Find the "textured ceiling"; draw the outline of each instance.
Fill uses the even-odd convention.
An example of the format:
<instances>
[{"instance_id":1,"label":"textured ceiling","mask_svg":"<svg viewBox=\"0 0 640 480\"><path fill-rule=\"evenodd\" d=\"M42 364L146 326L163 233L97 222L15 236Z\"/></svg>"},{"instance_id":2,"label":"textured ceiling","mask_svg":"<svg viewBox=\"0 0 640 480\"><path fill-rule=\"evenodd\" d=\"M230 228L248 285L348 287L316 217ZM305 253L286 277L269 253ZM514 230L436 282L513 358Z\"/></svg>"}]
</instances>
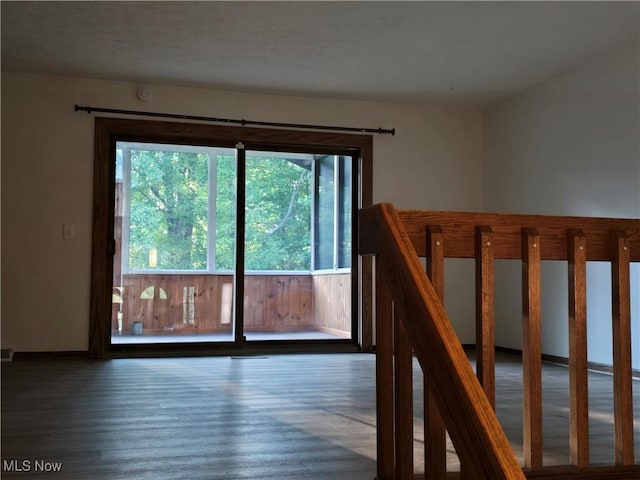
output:
<instances>
[{"instance_id":1,"label":"textured ceiling","mask_svg":"<svg viewBox=\"0 0 640 480\"><path fill-rule=\"evenodd\" d=\"M486 104L586 61L589 57L639 39L640 2L210 2L1 2L2 70L46 73L249 91L399 101L439 101L473 105Z\"/></svg>"}]
</instances>

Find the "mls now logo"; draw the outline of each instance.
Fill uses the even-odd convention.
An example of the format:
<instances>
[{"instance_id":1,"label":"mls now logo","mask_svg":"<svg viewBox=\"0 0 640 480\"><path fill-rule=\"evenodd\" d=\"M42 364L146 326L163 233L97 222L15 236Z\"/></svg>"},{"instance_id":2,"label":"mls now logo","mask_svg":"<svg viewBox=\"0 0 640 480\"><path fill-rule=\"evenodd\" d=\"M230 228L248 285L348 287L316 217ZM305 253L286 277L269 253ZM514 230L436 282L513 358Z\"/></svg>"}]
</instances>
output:
<instances>
[{"instance_id":1,"label":"mls now logo","mask_svg":"<svg viewBox=\"0 0 640 480\"><path fill-rule=\"evenodd\" d=\"M15 473L24 472L60 472L63 466L62 462L52 462L41 460L19 460L13 459L11 460L3 460L2 467L3 472L17 472Z\"/></svg>"}]
</instances>

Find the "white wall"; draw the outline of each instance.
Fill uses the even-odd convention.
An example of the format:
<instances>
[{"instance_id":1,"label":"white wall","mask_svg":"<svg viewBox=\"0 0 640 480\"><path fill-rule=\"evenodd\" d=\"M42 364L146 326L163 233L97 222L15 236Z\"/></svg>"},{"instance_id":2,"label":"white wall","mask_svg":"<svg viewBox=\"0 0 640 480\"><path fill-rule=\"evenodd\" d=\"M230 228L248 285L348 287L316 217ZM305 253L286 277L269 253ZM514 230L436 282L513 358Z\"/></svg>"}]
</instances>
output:
<instances>
[{"instance_id":1,"label":"white wall","mask_svg":"<svg viewBox=\"0 0 640 480\"><path fill-rule=\"evenodd\" d=\"M93 115L74 112L74 104L256 120L334 125L397 128L396 136L374 136L374 202L394 202L398 207L462 210L477 210L482 201L482 116L480 109L473 109L250 94L158 85L151 85L153 100L144 104L135 97L137 85L130 83L2 72L2 248L2 346L12 346L17 351L84 351L88 345L93 146ZM453 320L463 342L473 342L473 296L469 303L453 300ZM76 239L62 241L62 225L66 223L75 224ZM452 277L454 285L460 276L454 268Z\"/></svg>"},{"instance_id":2,"label":"white wall","mask_svg":"<svg viewBox=\"0 0 640 480\"><path fill-rule=\"evenodd\" d=\"M533 87L486 110L484 120L485 135L484 206L487 211L523 213L640 218L640 212L640 55L638 42L591 59L580 67ZM610 266L601 264L588 264L588 345L590 362L611 363L611 331ZM566 265L546 264L543 268L543 353L568 357L567 294ZM519 265L502 261L496 273L499 298L512 298L511 302L502 300L496 305L498 345L516 348L521 346L520 310L519 295ZM634 264L632 271L633 366L640 369L640 267Z\"/></svg>"}]
</instances>

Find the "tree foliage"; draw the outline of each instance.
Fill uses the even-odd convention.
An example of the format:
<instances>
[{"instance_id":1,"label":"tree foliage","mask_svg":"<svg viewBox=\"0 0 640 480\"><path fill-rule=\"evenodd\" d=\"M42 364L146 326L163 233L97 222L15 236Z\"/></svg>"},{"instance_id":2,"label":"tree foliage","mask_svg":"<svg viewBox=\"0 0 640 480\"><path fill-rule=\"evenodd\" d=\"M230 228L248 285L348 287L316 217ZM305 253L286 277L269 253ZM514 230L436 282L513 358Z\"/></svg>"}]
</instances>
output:
<instances>
[{"instance_id":1,"label":"tree foliage","mask_svg":"<svg viewBox=\"0 0 640 480\"><path fill-rule=\"evenodd\" d=\"M209 267L218 270L233 270L235 266L236 190L237 171L235 158L231 155L215 155L210 158L207 153L175 152L148 150L131 150L131 165L129 263L130 269L149 269L149 250L157 250L157 268L171 270L207 269L208 235L215 233L215 265ZM248 156L246 165L245 254L245 269L250 270L309 270L311 261L311 212L312 192L311 163L293 162L283 158ZM210 193L210 178L216 178ZM216 208L208 212L212 203Z\"/></svg>"},{"instance_id":2,"label":"tree foliage","mask_svg":"<svg viewBox=\"0 0 640 480\"><path fill-rule=\"evenodd\" d=\"M247 157L246 174L246 219L245 242L245 269L250 270L309 270L311 254L311 192L312 186L311 165L299 166L285 159L275 158Z\"/></svg>"},{"instance_id":3,"label":"tree foliage","mask_svg":"<svg viewBox=\"0 0 640 480\"><path fill-rule=\"evenodd\" d=\"M158 260L156 267L166 269L205 269L207 265L208 195L208 154L140 150L133 150L131 156L130 222L129 253L130 269L145 269L149 267L149 251L156 248Z\"/></svg>"}]
</instances>

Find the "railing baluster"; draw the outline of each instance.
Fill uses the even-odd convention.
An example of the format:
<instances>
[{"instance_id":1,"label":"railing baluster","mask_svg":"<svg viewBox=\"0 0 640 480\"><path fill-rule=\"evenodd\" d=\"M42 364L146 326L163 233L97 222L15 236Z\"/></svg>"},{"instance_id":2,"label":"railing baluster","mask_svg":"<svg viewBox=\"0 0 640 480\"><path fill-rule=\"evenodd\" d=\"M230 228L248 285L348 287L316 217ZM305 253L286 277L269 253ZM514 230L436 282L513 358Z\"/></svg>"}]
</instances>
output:
<instances>
[{"instance_id":1,"label":"railing baluster","mask_svg":"<svg viewBox=\"0 0 640 480\"><path fill-rule=\"evenodd\" d=\"M493 233L489 226L476 226L475 239L476 285L476 347L477 375L491 405L495 410L495 332L494 309L494 272Z\"/></svg>"},{"instance_id":2,"label":"railing baluster","mask_svg":"<svg viewBox=\"0 0 640 480\"><path fill-rule=\"evenodd\" d=\"M424 374L424 442L425 446L424 457L425 480L444 480L446 476L446 431L444 423L436 404L434 397L429 387L429 380ZM426 230L426 260L427 274L440 300L444 303L444 249L442 229L437 226L428 226Z\"/></svg>"},{"instance_id":3,"label":"railing baluster","mask_svg":"<svg viewBox=\"0 0 640 480\"><path fill-rule=\"evenodd\" d=\"M444 301L444 247L443 232L440 226L428 226L426 230L426 259L427 275L431 282L436 293L441 301Z\"/></svg>"},{"instance_id":4,"label":"railing baluster","mask_svg":"<svg viewBox=\"0 0 640 480\"><path fill-rule=\"evenodd\" d=\"M614 432L615 464L620 465L632 465L634 461L633 412L631 357L630 278L630 248L628 238L618 232L612 232L612 292L613 348L614 400Z\"/></svg>"},{"instance_id":5,"label":"railing baluster","mask_svg":"<svg viewBox=\"0 0 640 480\"><path fill-rule=\"evenodd\" d=\"M413 408L413 386L412 365L413 359L411 341L399 313L394 311L394 341L395 359L394 366L395 388L395 463L395 480L413 480L414 471L413 440L413 425L414 421Z\"/></svg>"},{"instance_id":6,"label":"railing baluster","mask_svg":"<svg viewBox=\"0 0 640 480\"><path fill-rule=\"evenodd\" d=\"M524 467L534 469L542 468L543 459L542 450L542 406L541 355L541 307L540 284L541 277L540 260L540 238L536 230L522 228L522 281L523 297L522 302L523 322L523 443Z\"/></svg>"},{"instance_id":7,"label":"railing baluster","mask_svg":"<svg viewBox=\"0 0 640 480\"><path fill-rule=\"evenodd\" d=\"M586 305L586 240L582 230L569 230L568 234L567 247L568 258L569 326L569 364L570 386L570 461L573 466L584 467L589 466L589 416L588 393L587 340Z\"/></svg>"},{"instance_id":8,"label":"railing baluster","mask_svg":"<svg viewBox=\"0 0 640 480\"><path fill-rule=\"evenodd\" d=\"M384 280L384 269L379 266L385 261L378 256L375 260L376 322L376 385L377 437L377 480L391 480L394 475L394 398L393 343L393 321L392 300L387 286Z\"/></svg>"}]
</instances>

